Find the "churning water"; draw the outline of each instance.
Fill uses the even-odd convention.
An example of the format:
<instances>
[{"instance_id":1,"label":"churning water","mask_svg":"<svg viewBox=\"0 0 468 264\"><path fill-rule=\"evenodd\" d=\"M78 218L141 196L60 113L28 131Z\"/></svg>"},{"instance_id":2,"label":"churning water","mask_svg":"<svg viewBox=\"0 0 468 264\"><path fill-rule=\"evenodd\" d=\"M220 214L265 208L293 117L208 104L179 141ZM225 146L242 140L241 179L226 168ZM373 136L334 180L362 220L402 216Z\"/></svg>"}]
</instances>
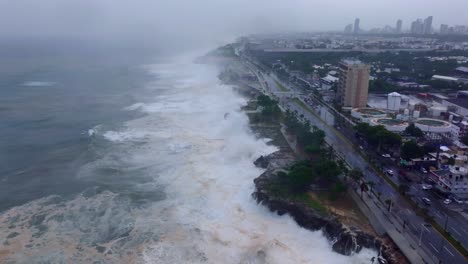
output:
<instances>
[{"instance_id":1,"label":"churning water","mask_svg":"<svg viewBox=\"0 0 468 264\"><path fill-rule=\"evenodd\" d=\"M0 213L0 262L23 263L261 263L368 263L375 252L364 249L358 254L348 257L332 252L330 242L319 232L311 232L301 228L288 216L276 216L250 198L254 190L253 179L263 172L252 163L257 157L276 151L275 147L267 144L267 139L257 139L250 130L247 117L239 108L247 102L228 86L220 84L215 67L189 63L147 65L143 68L155 77L146 83L143 89L135 89L137 101L121 108L116 114L135 115L131 120L123 122L102 122L84 130L87 158L73 176L74 182L86 183L86 191L71 195L49 195L8 209ZM44 82L35 81L33 86L42 87Z\"/></svg>"}]
</instances>

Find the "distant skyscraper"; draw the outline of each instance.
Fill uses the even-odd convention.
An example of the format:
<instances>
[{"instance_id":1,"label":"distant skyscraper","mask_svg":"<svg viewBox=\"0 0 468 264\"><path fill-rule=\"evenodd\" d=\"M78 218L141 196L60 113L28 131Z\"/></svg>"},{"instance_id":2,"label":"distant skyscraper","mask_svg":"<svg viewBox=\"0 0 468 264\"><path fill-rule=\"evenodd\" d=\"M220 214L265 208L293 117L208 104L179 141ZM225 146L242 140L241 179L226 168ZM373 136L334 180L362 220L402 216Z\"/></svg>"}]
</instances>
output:
<instances>
[{"instance_id":1,"label":"distant skyscraper","mask_svg":"<svg viewBox=\"0 0 468 264\"><path fill-rule=\"evenodd\" d=\"M396 33L402 33L402 21L400 18L398 21L397 19L396 28Z\"/></svg>"},{"instance_id":2,"label":"distant skyscraper","mask_svg":"<svg viewBox=\"0 0 468 264\"><path fill-rule=\"evenodd\" d=\"M361 62L357 60L343 60L339 66L339 78L338 87L336 95L336 99L339 105L346 107L364 107L367 105L368 95L369 80L370 66Z\"/></svg>"},{"instance_id":3,"label":"distant skyscraper","mask_svg":"<svg viewBox=\"0 0 468 264\"><path fill-rule=\"evenodd\" d=\"M358 18L356 18L354 22L354 33L357 34L360 32L360 28L359 23L360 25L360 19Z\"/></svg>"},{"instance_id":4,"label":"distant skyscraper","mask_svg":"<svg viewBox=\"0 0 468 264\"><path fill-rule=\"evenodd\" d=\"M432 22L433 18L434 17L431 16L427 17L424 21L423 34L431 34L432 32Z\"/></svg>"},{"instance_id":5,"label":"distant skyscraper","mask_svg":"<svg viewBox=\"0 0 468 264\"><path fill-rule=\"evenodd\" d=\"M345 27L344 32L348 34L349 34L353 32L353 25L351 24L349 24Z\"/></svg>"},{"instance_id":6,"label":"distant skyscraper","mask_svg":"<svg viewBox=\"0 0 468 264\"><path fill-rule=\"evenodd\" d=\"M414 34L423 34L424 32L424 24L422 20L421 19L417 19L417 20L412 22L411 27L411 33Z\"/></svg>"},{"instance_id":7,"label":"distant skyscraper","mask_svg":"<svg viewBox=\"0 0 468 264\"><path fill-rule=\"evenodd\" d=\"M443 34L447 34L448 32L449 26L446 24L441 24L440 27L440 33Z\"/></svg>"}]
</instances>

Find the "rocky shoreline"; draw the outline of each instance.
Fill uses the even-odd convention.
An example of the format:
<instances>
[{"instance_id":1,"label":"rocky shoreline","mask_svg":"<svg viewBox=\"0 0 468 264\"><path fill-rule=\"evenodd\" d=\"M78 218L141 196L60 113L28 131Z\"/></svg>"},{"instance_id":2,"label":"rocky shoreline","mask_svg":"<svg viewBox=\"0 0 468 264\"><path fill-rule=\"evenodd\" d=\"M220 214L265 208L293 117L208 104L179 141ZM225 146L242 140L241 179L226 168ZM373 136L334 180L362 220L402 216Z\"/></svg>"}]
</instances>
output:
<instances>
[{"instance_id":1,"label":"rocky shoreline","mask_svg":"<svg viewBox=\"0 0 468 264\"><path fill-rule=\"evenodd\" d=\"M296 158L289 153L285 153L282 151L278 151L267 156L262 156L253 163L258 166L266 169L266 171L254 180L256 190L252 195L256 201L279 215L289 214L301 227L314 231L322 230L324 234L333 244L332 248L336 252L345 255L350 255L354 253L358 253L364 248L369 248L378 251L385 260L389 263L398 263L393 260L391 248L385 246L382 240L364 232L354 227L347 227L340 223L339 219L332 215L326 215L298 202L293 202L289 200L271 195L267 190L268 184L276 178L276 173L286 166L292 164Z\"/></svg>"},{"instance_id":2,"label":"rocky shoreline","mask_svg":"<svg viewBox=\"0 0 468 264\"><path fill-rule=\"evenodd\" d=\"M266 170L254 180L255 190L252 196L258 203L266 207L271 211L280 215L289 214L299 226L312 231L322 230L324 235L332 242L332 249L337 253L348 256L359 252L364 248L375 249L379 254L379 259L374 263L408 263L391 239L378 237L367 233L356 227L343 225L338 216L317 211L306 205L299 202L290 200L272 195L268 191L268 185L275 180L277 176L277 172L283 170L293 164L297 159L296 155L291 149L288 144L276 144L281 141L286 141L281 134L282 140L277 139L273 140L273 144L277 146L279 150L266 156L260 156L253 164ZM254 98L260 94L259 91L248 88L241 84L237 85L231 82L236 88L237 92L248 98ZM261 137L275 138L271 126L267 126L269 131L268 132L262 131L262 125L251 123L251 129ZM274 130L280 134L280 127L278 123Z\"/></svg>"}]
</instances>

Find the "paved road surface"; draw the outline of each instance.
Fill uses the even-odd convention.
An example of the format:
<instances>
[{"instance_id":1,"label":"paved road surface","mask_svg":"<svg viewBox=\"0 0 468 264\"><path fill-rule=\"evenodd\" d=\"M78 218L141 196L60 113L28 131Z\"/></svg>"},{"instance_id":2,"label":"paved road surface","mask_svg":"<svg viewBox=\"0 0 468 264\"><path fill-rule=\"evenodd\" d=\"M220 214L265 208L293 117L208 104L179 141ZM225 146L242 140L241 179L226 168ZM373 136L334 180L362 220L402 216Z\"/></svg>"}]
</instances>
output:
<instances>
[{"instance_id":1,"label":"paved road surface","mask_svg":"<svg viewBox=\"0 0 468 264\"><path fill-rule=\"evenodd\" d=\"M365 173L365 180L377 183L374 188L376 193L380 192L382 200L391 199L394 205L391 211L397 221L401 223L405 222L405 231L407 236L412 239L421 237L421 246L425 248L429 253L433 259L439 259L444 263L456 264L457 263L465 263L466 259L456 250L435 230L429 225L425 225L425 221L414 213L411 208L390 185L372 171L369 168L366 161L350 143L347 139L332 127L326 124L311 112L311 108L306 109L295 99L289 97L296 97L298 92L284 93L272 76L260 73L260 79L265 81L268 85L267 89L278 98L282 106L303 115L311 124L316 126L321 129L326 133L326 141L334 148L336 152L346 160L352 167L359 168ZM463 230L456 230L460 232Z\"/></svg>"}]
</instances>

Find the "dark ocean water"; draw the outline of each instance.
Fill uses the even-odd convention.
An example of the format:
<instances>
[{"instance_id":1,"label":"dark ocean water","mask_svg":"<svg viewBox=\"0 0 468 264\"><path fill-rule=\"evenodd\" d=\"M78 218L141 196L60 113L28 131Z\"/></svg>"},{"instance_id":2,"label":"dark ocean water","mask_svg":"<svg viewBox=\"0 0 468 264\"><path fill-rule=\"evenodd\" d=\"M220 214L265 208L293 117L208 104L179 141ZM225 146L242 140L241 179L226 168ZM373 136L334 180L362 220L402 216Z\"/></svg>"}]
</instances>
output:
<instances>
[{"instance_id":1,"label":"dark ocean water","mask_svg":"<svg viewBox=\"0 0 468 264\"><path fill-rule=\"evenodd\" d=\"M219 83L219 67L192 63L194 57L178 57L168 61L150 53L117 49L93 51L74 44L68 48L20 43L0 50L0 263L108 263L215 264L219 263L286 264L305 263L356 264L367 263L377 253L370 250L348 257L332 252L331 244L320 231L311 232L301 228L287 215L278 216L255 202L251 196L254 189L253 180L264 171L254 166L253 161L276 150L266 139L258 138L250 129L247 115L239 110L247 102L229 86Z\"/></svg>"},{"instance_id":2,"label":"dark ocean water","mask_svg":"<svg viewBox=\"0 0 468 264\"><path fill-rule=\"evenodd\" d=\"M95 152L90 148L88 130L96 125L104 123L108 125L118 124L125 120L135 118L136 112L124 112L120 109L140 100L136 96L138 89L142 89L151 77L142 69L137 57L129 61L119 56L118 50L113 54L109 51L105 53L77 52L69 54L43 48L35 52L33 45L30 50L24 45L16 49L10 47L11 53L0 54L2 63L0 70L0 211L42 197L54 194L65 195L73 195L96 183L76 180L77 168L94 158Z\"/></svg>"}]
</instances>

